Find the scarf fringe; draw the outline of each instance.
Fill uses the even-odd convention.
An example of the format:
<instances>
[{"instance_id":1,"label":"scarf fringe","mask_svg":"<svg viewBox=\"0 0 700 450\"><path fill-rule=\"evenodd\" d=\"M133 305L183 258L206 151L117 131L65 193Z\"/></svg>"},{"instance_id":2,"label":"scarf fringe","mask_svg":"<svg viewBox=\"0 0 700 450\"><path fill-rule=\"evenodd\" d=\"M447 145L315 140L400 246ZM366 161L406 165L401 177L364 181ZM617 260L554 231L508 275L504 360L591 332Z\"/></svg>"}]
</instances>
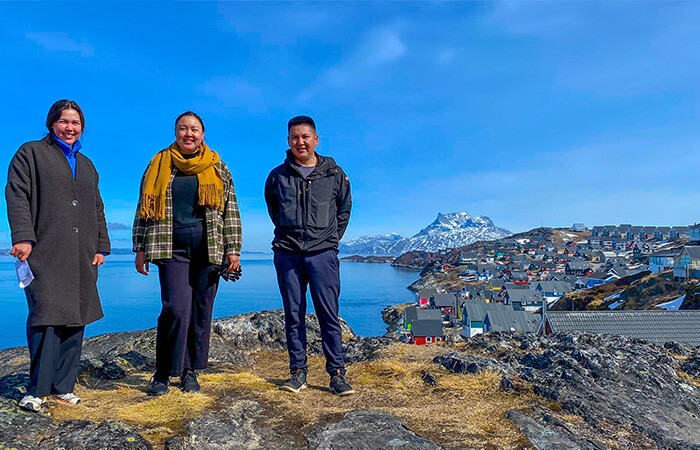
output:
<instances>
[{"instance_id":1,"label":"scarf fringe","mask_svg":"<svg viewBox=\"0 0 700 450\"><path fill-rule=\"evenodd\" d=\"M148 220L154 220L158 221L164 219L165 203L164 196L156 194L144 194L141 200L140 208L138 212L138 217Z\"/></svg>"},{"instance_id":2,"label":"scarf fringe","mask_svg":"<svg viewBox=\"0 0 700 450\"><path fill-rule=\"evenodd\" d=\"M205 185L199 185L198 189L199 205L208 205L213 207L219 210L223 210L223 189L214 184L209 184Z\"/></svg>"}]
</instances>

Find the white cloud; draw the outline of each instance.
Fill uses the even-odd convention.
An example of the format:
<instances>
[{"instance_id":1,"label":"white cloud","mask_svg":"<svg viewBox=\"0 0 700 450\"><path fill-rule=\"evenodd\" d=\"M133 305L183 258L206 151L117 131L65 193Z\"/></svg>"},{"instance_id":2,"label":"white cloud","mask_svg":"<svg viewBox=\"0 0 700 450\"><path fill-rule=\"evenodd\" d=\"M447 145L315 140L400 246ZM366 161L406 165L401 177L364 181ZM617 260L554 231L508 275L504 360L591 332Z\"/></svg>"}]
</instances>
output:
<instances>
[{"instance_id":1,"label":"white cloud","mask_svg":"<svg viewBox=\"0 0 700 450\"><path fill-rule=\"evenodd\" d=\"M396 31L388 28L372 30L365 40L359 52L359 62L371 66L389 62L403 56L406 51L406 47L399 37Z\"/></svg>"},{"instance_id":2,"label":"white cloud","mask_svg":"<svg viewBox=\"0 0 700 450\"><path fill-rule=\"evenodd\" d=\"M356 49L338 63L324 71L314 83L297 97L298 101L307 101L314 97L316 93L329 87L337 88L354 86L367 83L379 76L386 76L386 71L378 69L400 59L407 53L407 47L401 39L397 27L391 26L384 26L371 29L361 38Z\"/></svg>"},{"instance_id":3,"label":"white cloud","mask_svg":"<svg viewBox=\"0 0 700 450\"><path fill-rule=\"evenodd\" d=\"M26 38L35 42L40 47L46 51L51 52L62 52L79 53L82 57L91 58L94 54L93 46L89 44L84 40L77 41L70 37L68 33L62 32L28 32L24 34Z\"/></svg>"}]
</instances>

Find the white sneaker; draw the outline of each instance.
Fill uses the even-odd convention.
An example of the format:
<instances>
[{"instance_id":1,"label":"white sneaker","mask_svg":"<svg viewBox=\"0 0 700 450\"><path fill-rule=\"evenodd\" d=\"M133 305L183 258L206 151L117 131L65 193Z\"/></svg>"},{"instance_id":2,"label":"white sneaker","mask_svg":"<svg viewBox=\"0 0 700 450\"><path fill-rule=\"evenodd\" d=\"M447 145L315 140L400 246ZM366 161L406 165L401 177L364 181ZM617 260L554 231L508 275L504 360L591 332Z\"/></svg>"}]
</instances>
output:
<instances>
[{"instance_id":1,"label":"white sneaker","mask_svg":"<svg viewBox=\"0 0 700 450\"><path fill-rule=\"evenodd\" d=\"M51 395L52 399L56 400L62 403L71 405L75 405L81 402L81 399L72 393L67 393L65 394L53 394Z\"/></svg>"},{"instance_id":2,"label":"white sneaker","mask_svg":"<svg viewBox=\"0 0 700 450\"><path fill-rule=\"evenodd\" d=\"M31 395L26 395L19 401L19 407L23 409L35 412L38 412L45 401L45 397L35 397Z\"/></svg>"}]
</instances>

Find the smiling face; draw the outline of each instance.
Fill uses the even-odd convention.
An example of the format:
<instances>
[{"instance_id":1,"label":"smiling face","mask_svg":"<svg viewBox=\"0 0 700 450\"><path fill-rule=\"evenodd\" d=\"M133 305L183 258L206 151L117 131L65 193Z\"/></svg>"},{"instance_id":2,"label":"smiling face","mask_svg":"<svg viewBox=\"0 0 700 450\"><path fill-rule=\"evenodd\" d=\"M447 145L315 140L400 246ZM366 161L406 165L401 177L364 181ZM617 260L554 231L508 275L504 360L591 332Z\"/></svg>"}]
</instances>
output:
<instances>
[{"instance_id":1,"label":"smiling face","mask_svg":"<svg viewBox=\"0 0 700 450\"><path fill-rule=\"evenodd\" d=\"M75 109L64 109L61 113L59 119L52 124L51 128L54 134L61 140L67 144L72 146L77 141L81 134L83 126L80 115Z\"/></svg>"},{"instance_id":2,"label":"smiling face","mask_svg":"<svg viewBox=\"0 0 700 450\"><path fill-rule=\"evenodd\" d=\"M304 124L292 126L289 131L288 143L296 161L303 166L311 166L316 164L315 148L319 142L319 138L315 131L311 126Z\"/></svg>"},{"instance_id":3,"label":"smiling face","mask_svg":"<svg viewBox=\"0 0 700 450\"><path fill-rule=\"evenodd\" d=\"M199 120L195 117L187 114L179 119L176 124L175 134L177 143L182 153L190 154L195 153L202 143L204 136L204 132L203 127Z\"/></svg>"}]
</instances>

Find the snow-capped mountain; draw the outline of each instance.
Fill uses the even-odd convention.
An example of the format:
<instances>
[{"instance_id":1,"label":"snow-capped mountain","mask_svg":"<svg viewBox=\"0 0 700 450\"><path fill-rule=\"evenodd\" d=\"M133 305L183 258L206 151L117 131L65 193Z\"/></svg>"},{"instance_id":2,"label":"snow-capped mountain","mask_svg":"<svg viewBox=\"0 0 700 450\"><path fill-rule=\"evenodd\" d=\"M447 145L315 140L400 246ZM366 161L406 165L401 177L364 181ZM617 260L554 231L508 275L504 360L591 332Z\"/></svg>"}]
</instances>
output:
<instances>
[{"instance_id":1,"label":"snow-capped mountain","mask_svg":"<svg viewBox=\"0 0 700 450\"><path fill-rule=\"evenodd\" d=\"M466 212L444 214L440 213L433 222L411 238L402 237L396 233L374 236L365 236L343 243L340 247L340 252L346 254L373 255L400 255L408 251L436 251L442 249L464 246L476 241L500 239L511 235L510 231L495 226L491 219L485 216L472 216Z\"/></svg>"},{"instance_id":2,"label":"snow-capped mountain","mask_svg":"<svg viewBox=\"0 0 700 450\"><path fill-rule=\"evenodd\" d=\"M346 254L367 256L371 255L390 256L399 255L403 254L408 243L409 239L402 236L396 233L390 233L381 235L369 236L363 236L358 238L341 244L340 249L341 253Z\"/></svg>"}]
</instances>

